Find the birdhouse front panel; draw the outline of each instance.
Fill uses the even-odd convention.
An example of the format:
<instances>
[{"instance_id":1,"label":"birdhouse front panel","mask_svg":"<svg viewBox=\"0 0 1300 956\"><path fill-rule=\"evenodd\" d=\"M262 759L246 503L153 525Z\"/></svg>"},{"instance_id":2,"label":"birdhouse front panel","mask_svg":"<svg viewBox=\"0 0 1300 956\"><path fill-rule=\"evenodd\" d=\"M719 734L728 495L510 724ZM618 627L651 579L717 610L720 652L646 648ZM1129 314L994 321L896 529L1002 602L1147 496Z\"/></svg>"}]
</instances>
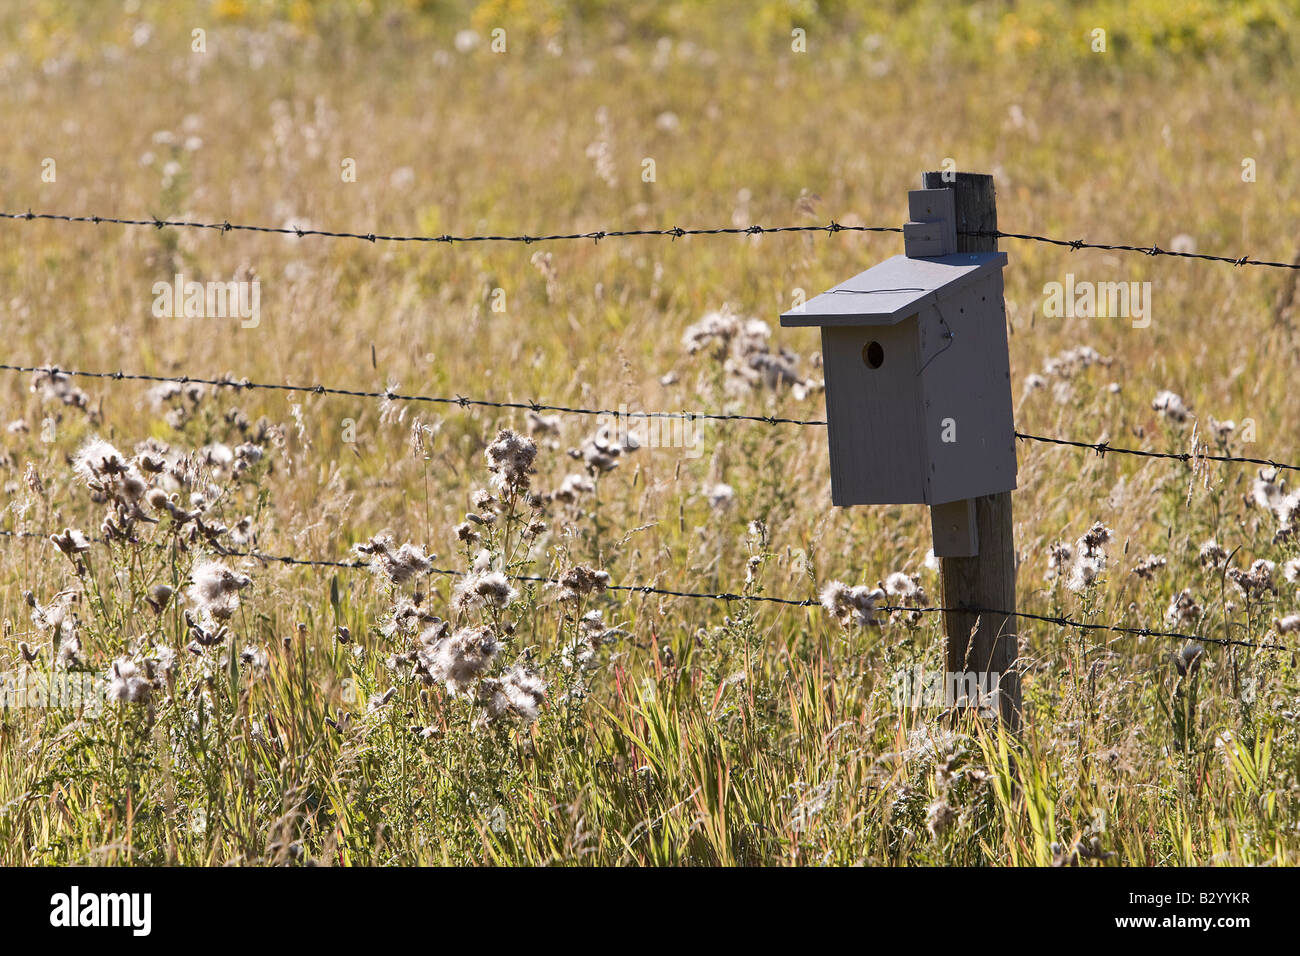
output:
<instances>
[{"instance_id":1,"label":"birdhouse front panel","mask_svg":"<svg viewBox=\"0 0 1300 956\"><path fill-rule=\"evenodd\" d=\"M926 464L920 439L923 429L919 344L914 321L888 326L823 327L822 352L827 385L826 393L833 505L842 506L857 504L923 502L926 483Z\"/></svg>"}]
</instances>

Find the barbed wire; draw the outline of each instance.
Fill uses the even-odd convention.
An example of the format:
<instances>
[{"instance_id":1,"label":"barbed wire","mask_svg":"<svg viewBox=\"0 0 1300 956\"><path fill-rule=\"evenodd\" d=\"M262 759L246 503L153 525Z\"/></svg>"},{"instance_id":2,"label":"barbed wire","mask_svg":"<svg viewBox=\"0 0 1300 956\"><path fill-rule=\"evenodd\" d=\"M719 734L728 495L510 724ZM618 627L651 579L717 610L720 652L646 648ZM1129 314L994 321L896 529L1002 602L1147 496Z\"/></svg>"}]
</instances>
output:
<instances>
[{"instance_id":1,"label":"barbed wire","mask_svg":"<svg viewBox=\"0 0 1300 956\"><path fill-rule=\"evenodd\" d=\"M286 235L301 238L309 236L354 239L371 242L462 243L485 242L513 242L526 244L566 240L590 240L597 242L609 238L644 237L669 237L674 239L692 236L723 235L758 235L778 233L841 232L902 233L902 227L849 225L833 221L826 225L767 226L755 225L740 227L686 228L681 227L605 230L571 233L541 234L433 235L368 233L326 230L293 226L277 227L221 222L206 222L157 218L137 219L106 216L79 216L31 212L23 213L0 212L0 218L23 221L43 220L76 223L109 224L162 228L192 228L225 232L240 231Z\"/></svg>"},{"instance_id":2,"label":"barbed wire","mask_svg":"<svg viewBox=\"0 0 1300 956\"><path fill-rule=\"evenodd\" d=\"M281 391L451 405L463 407L481 407L633 419L680 419L690 421L745 421L772 425L827 426L826 420L711 412L655 412L589 408L542 403L535 401L497 401L459 396L451 397L401 393L394 390L360 390L335 387L255 382L245 379L155 375L123 372L99 372L65 369L58 366L28 366L0 364L0 371L23 373L62 375L114 381L141 381L153 383L196 384L235 389ZM1106 442L1084 442L1070 439L1042 436L1016 431L1016 439L1096 451L1098 455L1117 454L1178 461L1187 464L1200 460L1228 463L1254 464L1281 470L1300 471L1300 466L1272 459L1211 454L1162 452L1114 446Z\"/></svg>"},{"instance_id":3,"label":"barbed wire","mask_svg":"<svg viewBox=\"0 0 1300 956\"><path fill-rule=\"evenodd\" d=\"M0 364L0 370L24 373L40 373L122 381L142 381L155 383L198 384L216 387L251 390L270 390L439 404L574 414L579 415L633 418L660 418L693 420L748 421L770 424L825 425L825 421L711 412L644 412L563 406L532 401L497 401L459 396L451 397L401 393L391 389L379 390L359 390L325 386L320 384L302 385L254 382L247 379L209 378L188 375L170 376L118 372L96 372L64 369L57 366L25 366Z\"/></svg>"},{"instance_id":4,"label":"barbed wire","mask_svg":"<svg viewBox=\"0 0 1300 956\"><path fill-rule=\"evenodd\" d=\"M1268 644L1238 639L1213 637L1128 625L1080 621L1060 615L1051 615L965 605L956 607L877 605L871 611L878 614L941 613L989 615L1031 620L1084 631L1105 631L1126 635L1283 652L1294 652L1293 648L1280 644ZM604 590L723 602L765 603L796 607L820 606L822 602L815 599L798 599L745 593L685 591L640 584L607 584ZM215 550L222 556L250 558L268 564L334 568L350 570L370 569L370 562L355 560L306 559L293 556L269 554L259 551L235 550L217 546ZM507 578L514 581L564 587L563 579L538 575L508 574ZM50 539L50 535L27 531L0 530L0 537L12 539ZM457 569L431 567L425 573L432 575L462 577L468 573ZM104 539L92 539L95 544L108 544Z\"/></svg>"},{"instance_id":5,"label":"barbed wire","mask_svg":"<svg viewBox=\"0 0 1300 956\"><path fill-rule=\"evenodd\" d=\"M701 228L684 227L597 230L571 233L454 235L406 234L326 230L292 225L279 227L237 223L151 218L128 218L112 216L35 213L29 209L26 213L0 212L0 219L16 221L53 221L71 223L108 224L155 228L186 228L226 232L237 231L274 234L303 238L309 236L379 242L445 243L508 242L528 244L568 240L590 240L598 244L602 239L636 237L667 237L675 239L691 236L858 232L863 233L903 233L902 226L845 225L834 220L825 225L763 226L759 225ZM1262 260L1246 255L1236 257L1161 249L1155 242L1149 246L1133 244L1088 242L1082 239L1068 240L1026 233L1016 233L999 230L959 230L958 235L1031 241L1077 250L1084 249L1131 252L1151 256L1165 256L1247 266L1300 270L1300 256L1293 262Z\"/></svg>"},{"instance_id":6,"label":"barbed wire","mask_svg":"<svg viewBox=\"0 0 1300 956\"><path fill-rule=\"evenodd\" d=\"M1031 241L1069 248L1073 251L1088 249L1131 252L1151 256L1164 256L1223 263L1238 266L1255 266L1293 270L1300 270L1300 256L1294 262L1285 262L1254 259L1248 255L1237 257L1160 249L1155 243L1149 246L1112 243L1094 243L1081 240L1066 240L1031 234L1005 232L1000 230L958 232L962 235Z\"/></svg>"},{"instance_id":7,"label":"barbed wire","mask_svg":"<svg viewBox=\"0 0 1300 956\"><path fill-rule=\"evenodd\" d=\"M1105 441L1094 443L1015 432L1017 439L1089 450L1094 450L1101 458L1108 454L1118 454L1177 461L1188 464L1203 460L1224 463L1242 463L1266 466L1279 470L1300 470L1300 466L1270 459L1232 456L1195 452L1179 453L1163 452L1114 446Z\"/></svg>"}]
</instances>

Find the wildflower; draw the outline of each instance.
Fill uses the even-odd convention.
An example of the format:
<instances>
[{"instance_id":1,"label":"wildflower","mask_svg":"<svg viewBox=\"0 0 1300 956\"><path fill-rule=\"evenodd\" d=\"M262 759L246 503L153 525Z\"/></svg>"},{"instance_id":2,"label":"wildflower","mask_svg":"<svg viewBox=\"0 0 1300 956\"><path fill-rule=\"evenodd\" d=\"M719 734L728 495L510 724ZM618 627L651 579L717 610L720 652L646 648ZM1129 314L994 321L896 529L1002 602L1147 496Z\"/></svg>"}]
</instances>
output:
<instances>
[{"instance_id":1,"label":"wildflower","mask_svg":"<svg viewBox=\"0 0 1300 956\"><path fill-rule=\"evenodd\" d=\"M1065 585L1069 590L1079 593L1091 587L1106 567L1107 561L1104 547L1111 539L1113 533L1100 522L1096 522L1078 541L1074 549L1074 559Z\"/></svg>"},{"instance_id":2,"label":"wildflower","mask_svg":"<svg viewBox=\"0 0 1300 956\"><path fill-rule=\"evenodd\" d=\"M1236 428L1236 424L1233 420L1220 421L1210 416L1209 423L1210 431L1214 433L1219 442L1226 442Z\"/></svg>"},{"instance_id":3,"label":"wildflower","mask_svg":"<svg viewBox=\"0 0 1300 956\"><path fill-rule=\"evenodd\" d=\"M715 510L722 510L726 508L734 501L735 495L734 489L730 485L723 483L717 483L705 489L705 494L711 507Z\"/></svg>"},{"instance_id":4,"label":"wildflower","mask_svg":"<svg viewBox=\"0 0 1300 956\"><path fill-rule=\"evenodd\" d=\"M529 434L559 434L561 422L559 415L543 415L530 409L526 414L526 427Z\"/></svg>"},{"instance_id":5,"label":"wildflower","mask_svg":"<svg viewBox=\"0 0 1300 956\"><path fill-rule=\"evenodd\" d=\"M265 650L259 647L249 645L239 654L239 662L249 668L252 677L264 677L269 671L269 659Z\"/></svg>"},{"instance_id":6,"label":"wildflower","mask_svg":"<svg viewBox=\"0 0 1300 956\"><path fill-rule=\"evenodd\" d=\"M92 542L79 530L65 528L63 534L50 535L50 541L63 553L69 556L89 550Z\"/></svg>"},{"instance_id":7,"label":"wildflower","mask_svg":"<svg viewBox=\"0 0 1300 956\"><path fill-rule=\"evenodd\" d=\"M81 599L78 591L66 590L56 594L49 604L41 606L30 591L24 592L25 601L32 608L31 619L38 630L49 632L56 639L71 637L77 625L75 613L71 607Z\"/></svg>"},{"instance_id":8,"label":"wildflower","mask_svg":"<svg viewBox=\"0 0 1300 956\"><path fill-rule=\"evenodd\" d=\"M1105 555L1080 553L1076 558L1071 568L1070 574L1066 582L1066 587L1076 593L1081 593L1092 586L1105 568Z\"/></svg>"},{"instance_id":9,"label":"wildflower","mask_svg":"<svg viewBox=\"0 0 1300 956\"><path fill-rule=\"evenodd\" d=\"M1036 373L1032 373L1025 378L1024 387L1026 393L1042 389L1047 386L1047 382L1044 377Z\"/></svg>"},{"instance_id":10,"label":"wildflower","mask_svg":"<svg viewBox=\"0 0 1300 956\"><path fill-rule=\"evenodd\" d=\"M1192 674L1198 669L1205 652L1204 648L1201 644L1189 641L1174 655L1174 664L1179 674L1185 676Z\"/></svg>"},{"instance_id":11,"label":"wildflower","mask_svg":"<svg viewBox=\"0 0 1300 956\"><path fill-rule=\"evenodd\" d=\"M107 699L123 703L143 703L148 701L152 685L141 675L138 667L128 659L118 659L111 668Z\"/></svg>"},{"instance_id":12,"label":"wildflower","mask_svg":"<svg viewBox=\"0 0 1300 956\"><path fill-rule=\"evenodd\" d=\"M264 450L261 445L245 442L235 447L233 454L233 466L232 473L237 476L241 474L249 468L259 462L264 456Z\"/></svg>"},{"instance_id":13,"label":"wildflower","mask_svg":"<svg viewBox=\"0 0 1300 956\"><path fill-rule=\"evenodd\" d=\"M1092 346L1080 345L1065 350L1044 362L1043 371L1047 376L1063 379L1073 378L1076 373L1093 365L1110 365L1112 360L1102 357Z\"/></svg>"},{"instance_id":14,"label":"wildflower","mask_svg":"<svg viewBox=\"0 0 1300 956\"><path fill-rule=\"evenodd\" d=\"M150 661L152 665L151 670L160 678L165 681L170 680L176 666L176 655L174 650L168 646L157 647Z\"/></svg>"},{"instance_id":15,"label":"wildflower","mask_svg":"<svg viewBox=\"0 0 1300 956\"><path fill-rule=\"evenodd\" d=\"M386 535L379 535L371 538L367 543L354 545L354 549L358 554L374 558L369 565L373 572L386 576L393 585L400 586L419 573L426 573L432 569L431 557L425 554L418 546L408 543L394 549L392 539Z\"/></svg>"},{"instance_id":16,"label":"wildflower","mask_svg":"<svg viewBox=\"0 0 1300 956\"><path fill-rule=\"evenodd\" d=\"M619 637L627 636L627 632L619 628L613 628L607 627L604 621L602 612L596 608L585 613L579 622L579 634L593 647L614 641Z\"/></svg>"},{"instance_id":17,"label":"wildflower","mask_svg":"<svg viewBox=\"0 0 1300 956\"><path fill-rule=\"evenodd\" d=\"M58 664L68 669L81 666L81 645L79 637L73 628L64 631L59 639L56 659Z\"/></svg>"},{"instance_id":18,"label":"wildflower","mask_svg":"<svg viewBox=\"0 0 1300 956\"><path fill-rule=\"evenodd\" d=\"M913 627L919 624L923 615L919 609L928 604L928 598L918 576L909 575L903 572L894 572L888 576L881 586L886 594L897 598L908 610L898 610L891 613L891 620Z\"/></svg>"},{"instance_id":19,"label":"wildflower","mask_svg":"<svg viewBox=\"0 0 1300 956\"><path fill-rule=\"evenodd\" d=\"M492 483L503 491L512 492L528 488L538 447L531 438L520 436L509 430L504 429L499 431L494 441L487 448L485 454L492 477Z\"/></svg>"},{"instance_id":20,"label":"wildflower","mask_svg":"<svg viewBox=\"0 0 1300 956\"><path fill-rule=\"evenodd\" d=\"M72 377L67 373L51 369L44 369L34 372L30 389L34 393L40 393L42 400L56 400L67 406L88 410L90 403L89 395L72 384Z\"/></svg>"},{"instance_id":21,"label":"wildflower","mask_svg":"<svg viewBox=\"0 0 1300 956\"><path fill-rule=\"evenodd\" d=\"M1048 568L1045 577L1050 581L1062 576L1073 560L1074 556L1074 547L1066 542L1057 542L1049 546Z\"/></svg>"},{"instance_id":22,"label":"wildflower","mask_svg":"<svg viewBox=\"0 0 1300 956\"><path fill-rule=\"evenodd\" d=\"M467 521L456 526L455 531L458 540L468 543L477 543L481 540L481 536L474 528L473 524Z\"/></svg>"},{"instance_id":23,"label":"wildflower","mask_svg":"<svg viewBox=\"0 0 1300 956\"><path fill-rule=\"evenodd\" d=\"M213 560L207 560L197 563L191 573L192 583L188 593L191 600L202 614L216 621L228 620L239 606L238 592L252 583L249 576L233 571L225 565Z\"/></svg>"},{"instance_id":24,"label":"wildflower","mask_svg":"<svg viewBox=\"0 0 1300 956\"><path fill-rule=\"evenodd\" d=\"M594 434L584 439L578 448L569 450L570 457L583 460L590 474L596 474L610 471L617 467L620 458L624 452L634 450L639 446L629 433L622 440L612 434L609 425L602 425Z\"/></svg>"},{"instance_id":25,"label":"wildflower","mask_svg":"<svg viewBox=\"0 0 1300 956\"><path fill-rule=\"evenodd\" d=\"M1179 423L1186 422L1189 416L1189 410L1181 397L1169 390L1162 390L1156 396L1152 403L1152 408L1169 420Z\"/></svg>"},{"instance_id":26,"label":"wildflower","mask_svg":"<svg viewBox=\"0 0 1300 956\"><path fill-rule=\"evenodd\" d=\"M90 489L124 503L139 502L147 489L147 484L133 465L127 461L115 447L99 438L92 438L78 451L73 460L74 470Z\"/></svg>"},{"instance_id":27,"label":"wildflower","mask_svg":"<svg viewBox=\"0 0 1300 956\"><path fill-rule=\"evenodd\" d=\"M695 354L712 344L719 348L719 358L739 329L738 318L724 308L724 310L707 313L701 319L684 330L682 338L682 345L691 354Z\"/></svg>"},{"instance_id":28,"label":"wildflower","mask_svg":"<svg viewBox=\"0 0 1300 956\"><path fill-rule=\"evenodd\" d=\"M449 636L440 637L417 652L419 662L433 680L444 683L453 696L464 695L485 671L499 651L500 646L492 630L486 627L460 629Z\"/></svg>"},{"instance_id":29,"label":"wildflower","mask_svg":"<svg viewBox=\"0 0 1300 956\"><path fill-rule=\"evenodd\" d=\"M377 693L370 696L367 703L367 711L372 713L386 706L393 698L397 692L397 687L390 687L387 691L382 694Z\"/></svg>"},{"instance_id":30,"label":"wildflower","mask_svg":"<svg viewBox=\"0 0 1300 956\"><path fill-rule=\"evenodd\" d=\"M1244 572L1239 568L1228 568L1228 577L1246 597L1262 597L1266 591L1276 592L1277 588L1273 583L1273 572L1276 567L1272 562L1261 558L1250 566L1250 570Z\"/></svg>"},{"instance_id":31,"label":"wildflower","mask_svg":"<svg viewBox=\"0 0 1300 956\"><path fill-rule=\"evenodd\" d=\"M1103 546L1111 540L1113 532L1097 521L1080 540L1078 544L1083 553L1091 555L1097 554Z\"/></svg>"},{"instance_id":32,"label":"wildflower","mask_svg":"<svg viewBox=\"0 0 1300 956\"><path fill-rule=\"evenodd\" d=\"M894 572L888 576L883 584L883 588L888 595L900 597L908 597L920 590L919 578L914 577L902 572Z\"/></svg>"},{"instance_id":33,"label":"wildflower","mask_svg":"<svg viewBox=\"0 0 1300 956\"><path fill-rule=\"evenodd\" d=\"M552 493L551 497L556 500L567 503L576 501L579 496L594 492L595 486L591 479L584 475L576 474L569 474L563 480L559 489Z\"/></svg>"},{"instance_id":34,"label":"wildflower","mask_svg":"<svg viewBox=\"0 0 1300 956\"><path fill-rule=\"evenodd\" d=\"M174 592L172 588L165 584L158 584L151 588L145 599L146 601L156 614L161 614L169 603Z\"/></svg>"},{"instance_id":35,"label":"wildflower","mask_svg":"<svg viewBox=\"0 0 1300 956\"><path fill-rule=\"evenodd\" d=\"M499 608L506 608L517 596L517 591L511 587L505 575L499 571L475 570L461 579L454 592L453 606L462 611L481 606Z\"/></svg>"},{"instance_id":36,"label":"wildflower","mask_svg":"<svg viewBox=\"0 0 1300 956\"><path fill-rule=\"evenodd\" d=\"M1256 505L1268 511L1274 511L1284 496L1285 481L1279 479L1279 470L1261 468L1252 484L1251 497Z\"/></svg>"},{"instance_id":37,"label":"wildflower","mask_svg":"<svg viewBox=\"0 0 1300 956\"><path fill-rule=\"evenodd\" d=\"M887 594L881 589L871 589L864 585L852 587L838 581L831 581L823 588L820 597L823 607L838 620L841 625L847 627L851 622L861 626L878 625L875 615L876 605L883 601Z\"/></svg>"},{"instance_id":38,"label":"wildflower","mask_svg":"<svg viewBox=\"0 0 1300 956\"><path fill-rule=\"evenodd\" d=\"M253 527L251 515L246 515L238 521L234 527L229 531L230 542L240 547L247 547L255 542L256 536Z\"/></svg>"},{"instance_id":39,"label":"wildflower","mask_svg":"<svg viewBox=\"0 0 1300 956\"><path fill-rule=\"evenodd\" d=\"M234 451L228 446L220 442L215 442L200 448L197 452L198 460L205 465L219 471L224 471L232 465L235 459Z\"/></svg>"},{"instance_id":40,"label":"wildflower","mask_svg":"<svg viewBox=\"0 0 1300 956\"><path fill-rule=\"evenodd\" d=\"M1201 565L1211 564L1216 565L1221 564L1227 557L1227 553L1213 538L1201 545L1198 554Z\"/></svg>"},{"instance_id":41,"label":"wildflower","mask_svg":"<svg viewBox=\"0 0 1300 956\"><path fill-rule=\"evenodd\" d=\"M590 594L594 591L603 591L609 586L610 576L607 571L596 570L586 566L577 566L563 573L559 581L562 590L558 598L562 601L574 601Z\"/></svg>"},{"instance_id":42,"label":"wildflower","mask_svg":"<svg viewBox=\"0 0 1300 956\"><path fill-rule=\"evenodd\" d=\"M1284 580L1290 583L1300 583L1300 558L1287 560L1284 564L1282 572Z\"/></svg>"},{"instance_id":43,"label":"wildflower","mask_svg":"<svg viewBox=\"0 0 1300 956\"><path fill-rule=\"evenodd\" d=\"M1132 573L1143 580L1150 580L1154 575L1156 571L1166 566L1167 562L1165 557L1157 555L1150 555L1141 561L1132 569Z\"/></svg>"},{"instance_id":44,"label":"wildflower","mask_svg":"<svg viewBox=\"0 0 1300 956\"><path fill-rule=\"evenodd\" d=\"M1274 621L1274 626L1280 634L1285 634L1300 631L1300 614L1292 614Z\"/></svg>"},{"instance_id":45,"label":"wildflower","mask_svg":"<svg viewBox=\"0 0 1300 956\"><path fill-rule=\"evenodd\" d=\"M927 809L926 827L932 838L939 841L957 819L957 813L945 800L939 799L932 802Z\"/></svg>"},{"instance_id":46,"label":"wildflower","mask_svg":"<svg viewBox=\"0 0 1300 956\"><path fill-rule=\"evenodd\" d=\"M381 628L381 632L387 637L392 638L402 634L412 633L422 627L439 624L442 620L422 607L424 595L418 591L409 596L402 595L394 602L390 618Z\"/></svg>"},{"instance_id":47,"label":"wildflower","mask_svg":"<svg viewBox=\"0 0 1300 956\"><path fill-rule=\"evenodd\" d=\"M1193 626L1201 619L1203 608L1194 600L1190 591L1185 589L1172 599L1166 613L1166 619L1172 627L1188 627Z\"/></svg>"},{"instance_id":48,"label":"wildflower","mask_svg":"<svg viewBox=\"0 0 1300 956\"><path fill-rule=\"evenodd\" d=\"M539 675L527 670L519 664L508 670L499 680L484 681L482 700L489 719L497 719L508 714L513 714L527 723L535 722L540 712L540 708L545 699L546 685Z\"/></svg>"},{"instance_id":49,"label":"wildflower","mask_svg":"<svg viewBox=\"0 0 1300 956\"><path fill-rule=\"evenodd\" d=\"M824 386L804 378L797 371L798 356L784 348L774 352L769 344L771 330L768 324L757 318L742 319L725 309L709 313L683 331L682 345L691 355L711 346L715 357L724 360L725 386L729 392L741 392L765 387L771 389L788 386L800 401Z\"/></svg>"}]
</instances>

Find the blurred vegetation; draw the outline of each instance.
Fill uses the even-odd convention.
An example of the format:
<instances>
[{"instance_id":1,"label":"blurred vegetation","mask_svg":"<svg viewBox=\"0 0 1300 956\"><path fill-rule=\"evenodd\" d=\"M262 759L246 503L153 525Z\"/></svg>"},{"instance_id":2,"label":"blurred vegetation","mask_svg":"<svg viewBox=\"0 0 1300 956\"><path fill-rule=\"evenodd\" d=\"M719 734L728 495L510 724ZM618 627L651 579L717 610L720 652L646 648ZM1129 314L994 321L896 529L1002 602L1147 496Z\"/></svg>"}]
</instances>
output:
<instances>
[{"instance_id":1,"label":"blurred vegetation","mask_svg":"<svg viewBox=\"0 0 1300 956\"><path fill-rule=\"evenodd\" d=\"M611 43L647 43L663 38L707 42L725 51L790 48L794 29L806 31L808 50L849 47L918 67L959 63L981 66L996 62L1062 68L1086 64L1106 68L1159 67L1173 58L1242 63L1267 72L1294 63L1300 38L1300 2L1292 0L1160 0L1136 4L1120 0L1043 0L1029 4L1005 0L954 3L941 0L858 2L850 0L673 0L484 0L480 3L434 0L133 0L120 5L84 0L32 0L5 18L9 29L20 28L23 48L37 58L94 39L125 42L122 14L197 26L264 26L278 22L308 33L330 34L340 42L355 42L379 29L399 31L413 41L445 37L449 31L505 29L516 51L539 50L560 36L569 45L589 50ZM1105 30L1106 58L1097 57L1096 30Z\"/></svg>"}]
</instances>

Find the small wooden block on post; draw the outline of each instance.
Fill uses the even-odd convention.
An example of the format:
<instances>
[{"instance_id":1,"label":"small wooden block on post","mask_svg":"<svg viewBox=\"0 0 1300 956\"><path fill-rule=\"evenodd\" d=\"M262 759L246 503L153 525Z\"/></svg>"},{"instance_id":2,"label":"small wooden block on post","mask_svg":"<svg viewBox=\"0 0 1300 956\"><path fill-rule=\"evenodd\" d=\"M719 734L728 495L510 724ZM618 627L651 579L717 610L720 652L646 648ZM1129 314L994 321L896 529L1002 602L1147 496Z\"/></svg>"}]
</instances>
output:
<instances>
[{"instance_id":1,"label":"small wooden block on post","mask_svg":"<svg viewBox=\"0 0 1300 956\"><path fill-rule=\"evenodd\" d=\"M924 189L909 192L909 214L911 221L904 224L905 255L910 258L942 256L958 252L954 195L952 189Z\"/></svg>"},{"instance_id":2,"label":"small wooden block on post","mask_svg":"<svg viewBox=\"0 0 1300 956\"><path fill-rule=\"evenodd\" d=\"M932 537L934 554L939 558L954 557L970 557L979 554L979 545L975 503L972 498L931 506Z\"/></svg>"}]
</instances>

